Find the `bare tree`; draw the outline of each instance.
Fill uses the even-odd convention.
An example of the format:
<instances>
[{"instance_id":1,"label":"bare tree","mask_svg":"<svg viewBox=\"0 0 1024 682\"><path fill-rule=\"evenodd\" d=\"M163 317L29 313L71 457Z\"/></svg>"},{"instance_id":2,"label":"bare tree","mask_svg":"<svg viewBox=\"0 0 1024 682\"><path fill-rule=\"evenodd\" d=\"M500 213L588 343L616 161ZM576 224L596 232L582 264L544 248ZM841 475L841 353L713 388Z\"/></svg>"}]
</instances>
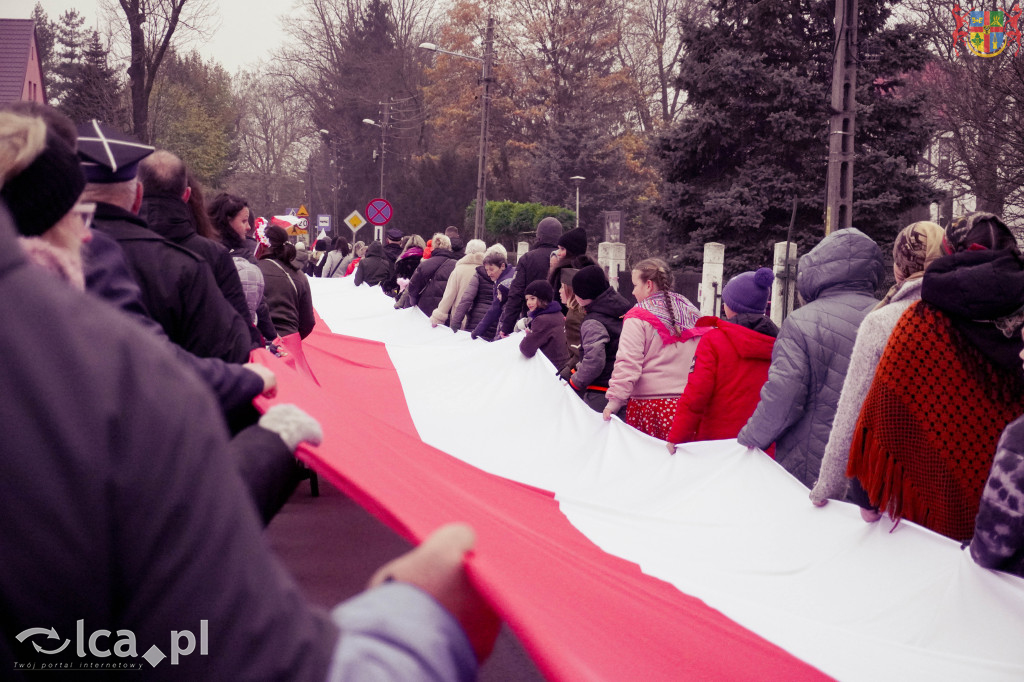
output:
<instances>
[{"instance_id":1,"label":"bare tree","mask_svg":"<svg viewBox=\"0 0 1024 682\"><path fill-rule=\"evenodd\" d=\"M110 0L104 0L103 8L119 36L127 39L129 53L128 68L133 134L141 140L147 142L152 138L149 126L149 101L159 70L168 50L179 35L193 33L202 34L212 17L212 8L210 0L118 0L116 5Z\"/></svg>"}]
</instances>

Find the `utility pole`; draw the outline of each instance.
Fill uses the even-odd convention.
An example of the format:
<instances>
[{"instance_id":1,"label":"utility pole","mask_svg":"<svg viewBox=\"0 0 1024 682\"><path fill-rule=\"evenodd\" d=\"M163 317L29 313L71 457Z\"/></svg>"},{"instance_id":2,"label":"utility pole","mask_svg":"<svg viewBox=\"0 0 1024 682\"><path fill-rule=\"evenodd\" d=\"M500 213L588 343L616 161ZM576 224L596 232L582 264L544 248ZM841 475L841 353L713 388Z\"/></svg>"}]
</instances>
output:
<instances>
[{"instance_id":1,"label":"utility pole","mask_svg":"<svg viewBox=\"0 0 1024 682\"><path fill-rule=\"evenodd\" d=\"M381 153L380 176L380 198L385 198L384 189L384 172L386 149L386 138L389 122L389 117L390 97L387 102L383 102L383 116L381 126Z\"/></svg>"},{"instance_id":2,"label":"utility pole","mask_svg":"<svg viewBox=\"0 0 1024 682\"><path fill-rule=\"evenodd\" d=\"M829 151L825 221L825 235L835 230L852 226L855 115L856 103L857 24L858 10L858 0L836 0L835 19L836 30L831 101L832 114L829 125Z\"/></svg>"},{"instance_id":3,"label":"utility pole","mask_svg":"<svg viewBox=\"0 0 1024 682\"><path fill-rule=\"evenodd\" d=\"M477 196L475 210L474 239L483 239L485 219L486 191L486 167L488 127L490 103L489 89L492 81L492 76L494 21L493 17L488 17L485 39L481 81L482 85L481 102L481 130L479 144L477 190Z\"/></svg>"}]
</instances>

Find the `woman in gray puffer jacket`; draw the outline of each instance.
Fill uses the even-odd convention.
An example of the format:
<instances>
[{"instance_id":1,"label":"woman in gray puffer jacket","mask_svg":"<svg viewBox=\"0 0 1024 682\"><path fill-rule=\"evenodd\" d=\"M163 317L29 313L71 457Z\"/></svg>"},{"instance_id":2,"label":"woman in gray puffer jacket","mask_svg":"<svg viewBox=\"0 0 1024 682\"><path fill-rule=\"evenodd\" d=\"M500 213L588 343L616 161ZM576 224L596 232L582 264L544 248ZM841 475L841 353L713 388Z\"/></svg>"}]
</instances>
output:
<instances>
[{"instance_id":1,"label":"woman in gray puffer jacket","mask_svg":"<svg viewBox=\"0 0 1024 682\"><path fill-rule=\"evenodd\" d=\"M773 350L768 382L763 386L759 405L736 439L744 446L764 449L776 442L776 461L810 489L817 479L860 322L878 303L873 294L882 280L884 268L881 251L873 240L854 227L833 232L799 260L797 289L805 305L786 317Z\"/></svg>"}]
</instances>

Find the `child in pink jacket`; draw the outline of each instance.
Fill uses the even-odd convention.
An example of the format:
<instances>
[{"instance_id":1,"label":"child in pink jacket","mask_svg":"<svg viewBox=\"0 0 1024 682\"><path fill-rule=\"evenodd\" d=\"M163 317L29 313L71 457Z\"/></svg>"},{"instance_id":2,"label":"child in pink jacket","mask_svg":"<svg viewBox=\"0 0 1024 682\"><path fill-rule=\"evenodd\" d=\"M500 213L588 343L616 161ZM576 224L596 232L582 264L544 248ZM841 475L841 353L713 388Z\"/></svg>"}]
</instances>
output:
<instances>
[{"instance_id":1,"label":"child in pink jacket","mask_svg":"<svg viewBox=\"0 0 1024 682\"><path fill-rule=\"evenodd\" d=\"M641 261L632 269L633 293L638 302L625 316L614 367L607 392L608 404L603 413L605 421L626 405L626 423L656 438L665 439L672 422L678 400L685 387L699 337L706 329L694 327L700 312L686 298L672 291L673 275L664 260L654 258Z\"/></svg>"}]
</instances>

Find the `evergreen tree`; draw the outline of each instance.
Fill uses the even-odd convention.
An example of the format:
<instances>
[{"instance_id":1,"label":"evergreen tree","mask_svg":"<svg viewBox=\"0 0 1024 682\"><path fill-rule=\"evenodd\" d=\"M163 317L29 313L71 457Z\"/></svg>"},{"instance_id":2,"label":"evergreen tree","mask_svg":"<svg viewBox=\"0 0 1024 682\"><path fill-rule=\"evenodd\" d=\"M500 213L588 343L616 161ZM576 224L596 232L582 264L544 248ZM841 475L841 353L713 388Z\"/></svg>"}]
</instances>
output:
<instances>
[{"instance_id":1,"label":"evergreen tree","mask_svg":"<svg viewBox=\"0 0 1024 682\"><path fill-rule=\"evenodd\" d=\"M37 2L34 8L32 17L35 25L36 41L40 64L45 79L49 79L49 73L52 66L52 57L55 39L53 25L41 4Z\"/></svg>"},{"instance_id":2,"label":"evergreen tree","mask_svg":"<svg viewBox=\"0 0 1024 682\"><path fill-rule=\"evenodd\" d=\"M660 209L670 227L670 238L684 244L684 255L698 263L705 242L715 241L727 244L727 271L748 270L771 261L773 242L785 240L794 198L799 206L794 234L802 254L822 238L827 162L829 109L834 35L832 0L715 0L707 19L688 22L682 35L686 45L678 82L688 97L688 114L659 141L666 174ZM853 224L881 242L891 241L901 226L901 213L932 200L935 192L912 170L931 132L923 117L924 97L905 87L904 79L923 68L928 54L917 47L915 30L905 25L887 26L892 6L885 0L860 0L858 32L861 56L858 72Z\"/></svg>"},{"instance_id":3,"label":"evergreen tree","mask_svg":"<svg viewBox=\"0 0 1024 682\"><path fill-rule=\"evenodd\" d=\"M70 70L71 77L70 88L66 90L59 108L74 121L81 122L95 118L118 128L126 128L129 123L123 85L117 80L114 69L109 66L107 60L107 52L100 39L98 32L92 31L85 48L81 61Z\"/></svg>"},{"instance_id":4,"label":"evergreen tree","mask_svg":"<svg viewBox=\"0 0 1024 682\"><path fill-rule=\"evenodd\" d=\"M85 19L77 10L72 9L64 12L53 26L53 46L47 83L48 97L55 106L61 106L74 86L84 55L86 38L83 26Z\"/></svg>"}]
</instances>

